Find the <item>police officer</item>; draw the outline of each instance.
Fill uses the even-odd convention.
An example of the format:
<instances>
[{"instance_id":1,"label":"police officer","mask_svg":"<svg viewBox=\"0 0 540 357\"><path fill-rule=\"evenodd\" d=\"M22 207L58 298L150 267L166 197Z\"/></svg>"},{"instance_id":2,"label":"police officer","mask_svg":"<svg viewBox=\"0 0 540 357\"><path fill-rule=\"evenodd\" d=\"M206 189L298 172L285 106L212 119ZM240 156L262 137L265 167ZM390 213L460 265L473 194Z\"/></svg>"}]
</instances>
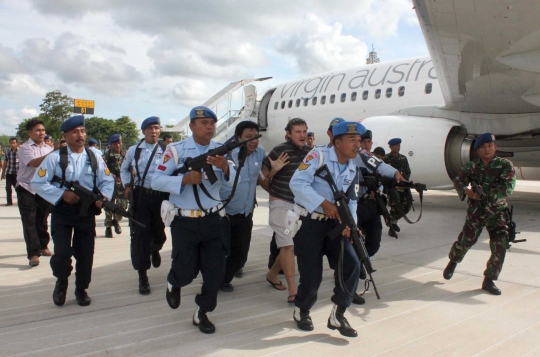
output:
<instances>
[{"instance_id":1,"label":"police officer","mask_svg":"<svg viewBox=\"0 0 540 357\"><path fill-rule=\"evenodd\" d=\"M261 181L261 174L262 162L266 155L265 150L259 144L259 139L248 142L244 148L237 148L228 155L228 159L233 161L238 168L240 151L245 150L245 163L241 170L240 180L236 189L235 195L225 208L227 217L224 221L225 230L224 234L230 237L230 253L227 258L226 270L223 284L221 290L225 292L231 292L234 288L231 283L235 275L240 272L247 260L251 240L253 224L253 212L255 204L256 184ZM251 139L259 133L259 128L258 124L248 121L243 121L236 126L235 131L235 138L239 141L243 141ZM223 185L220 191L220 195L222 200L228 199L232 191L230 186Z\"/></svg>"},{"instance_id":2,"label":"police officer","mask_svg":"<svg viewBox=\"0 0 540 357\"><path fill-rule=\"evenodd\" d=\"M114 134L109 138L108 145L111 147L104 153L103 157L107 166L115 179L115 186L114 195L111 199L112 202L120 206L127 211L128 205L128 201L124 196L124 187L122 184L120 170L126 154L122 147L122 138L120 134ZM106 228L105 233L105 238L112 238L112 226L114 226L116 234L121 234L122 230L119 221L121 221L123 217L119 214L115 214L105 209L105 224Z\"/></svg>"},{"instance_id":3,"label":"police officer","mask_svg":"<svg viewBox=\"0 0 540 357\"><path fill-rule=\"evenodd\" d=\"M357 211L358 226L365 235L366 239L365 244L367 252L370 257L374 256L378 251L380 247L382 228L380 213L375 196L375 194L381 194L383 187L381 186L377 192L368 192L368 188L361 184L359 193L359 197ZM363 174L372 175L376 172L382 176L388 178L395 178L398 182L404 180L403 176L396 169L379 159L370 152L373 144L372 139L372 132L368 130L362 135L361 146L362 150L355 160L356 165L361 169L359 182L364 182ZM360 296L357 293L353 299L353 303L358 304L364 304L365 300ZM362 266L360 278L365 279L366 273Z\"/></svg>"},{"instance_id":4,"label":"police officer","mask_svg":"<svg viewBox=\"0 0 540 357\"><path fill-rule=\"evenodd\" d=\"M42 197L54 205L51 217L51 229L55 253L52 257L50 262L53 273L57 280L53 295L53 302L58 306L62 306L65 302L69 276L73 270L71 256L76 258L75 298L80 306L88 306L91 301L86 291L90 285L94 251L95 215L102 206L100 201L95 201L95 209L89 209L86 216L79 215L81 205L80 198L73 192L62 187L57 183L52 183L53 176L64 177L68 181L78 181L81 185L90 190L99 189L106 199L112 196L114 188L114 181L102 158L96 156L91 150L85 150L86 133L84 125L84 116L78 115L67 119L61 126L68 148L51 152L40 165L31 182L32 188ZM61 165L63 153L67 154L67 166L63 172Z\"/></svg>"},{"instance_id":5,"label":"police officer","mask_svg":"<svg viewBox=\"0 0 540 357\"><path fill-rule=\"evenodd\" d=\"M468 251L476 242L484 226L489 231L491 255L484 273L482 289L499 296L502 292L493 282L498 279L504 262L506 251L509 247L508 234L506 223L507 206L506 197L512 194L515 188L516 180L514 168L510 161L496 156L497 145L495 143L495 136L491 133L485 133L477 137L474 146L479 158L468 163L463 167L454 181L455 188L459 196L466 195L468 198L468 207L466 220L462 230L452 247L449 254L449 262L443 273L444 279L451 279L458 263L460 263ZM483 200L479 193L467 187L474 182L477 183L487 196Z\"/></svg>"},{"instance_id":6,"label":"police officer","mask_svg":"<svg viewBox=\"0 0 540 357\"><path fill-rule=\"evenodd\" d=\"M174 204L172 211L176 213L171 225L172 247L172 265L167 278L168 282L166 297L169 306L174 309L179 308L181 288L190 284L200 271L203 278L201 293L196 295L197 308L193 317L193 323L204 333L215 333L215 325L207 318L207 313L215 309L217 302L217 294L223 282L223 275L225 268L226 249L221 228L219 209L221 205L207 196L199 186L203 185L213 198L219 198L219 190L223 184L232 186L237 172L224 156L207 157L207 163L212 165L218 180L215 184L210 183L205 173L194 171L176 176L171 176L176 169L182 167L187 158L194 158L221 145L211 140L215 133L215 125L217 118L214 112L207 107L199 106L190 111L190 129L193 135L186 140L169 145L152 179L151 185L152 189L170 193L170 203Z\"/></svg>"},{"instance_id":7,"label":"police officer","mask_svg":"<svg viewBox=\"0 0 540 357\"><path fill-rule=\"evenodd\" d=\"M145 138L137 144L129 148L121 167L121 178L125 191L125 198L130 198L130 185L134 187L131 205L135 219L145 225L145 229L132 224L131 241L131 257L133 268L139 272L139 293L143 295L150 294L150 287L147 272L151 265L155 268L159 267L161 263L161 257L159 252L166 240L165 227L160 215L162 201L168 198L168 193L152 190L151 185L152 177L163 156L167 145L158 142L161 131L161 122L159 117L153 116L144 120L140 126ZM135 176L131 175L134 170Z\"/></svg>"},{"instance_id":8,"label":"police officer","mask_svg":"<svg viewBox=\"0 0 540 357\"><path fill-rule=\"evenodd\" d=\"M347 193L351 213L357 210L358 170L354 162L360 148L360 136L366 130L362 124L343 121L332 126L332 133L334 137L332 148L318 146L308 154L292 177L290 185L295 197L294 212L300 216L301 226L294 238L294 244L300 276L300 283L295 301L296 308L293 315L299 329L307 331L313 330L313 326L309 313L317 299L317 292L321 283L323 267L322 256L327 255L331 269L337 270L342 240L344 246L343 269L343 280L347 291L356 291L360 269L360 263L348 238L331 239L327 234L341 219L335 206L332 191L325 181L315 176L315 171L325 163L333 176L338 189ZM343 336L356 337L357 333L349 324L344 315L346 308L350 306L352 299L340 286L336 277L334 293L331 299L334 304L327 326L331 329L337 329ZM348 226L342 233L344 237L350 237L350 229Z\"/></svg>"},{"instance_id":9,"label":"police officer","mask_svg":"<svg viewBox=\"0 0 540 357\"><path fill-rule=\"evenodd\" d=\"M391 228L389 228L388 235L397 238L396 232L400 232L400 229L396 222L402 217L401 210L397 207L401 204L402 210L405 214L410 210L412 203L412 197L402 188L396 188L399 199L397 202L389 195L389 204L391 208L390 212ZM388 143L391 152L384 157L384 162L398 170L406 180L409 180L411 173L407 158L403 155L399 153L402 140L399 138L393 138Z\"/></svg>"}]
</instances>

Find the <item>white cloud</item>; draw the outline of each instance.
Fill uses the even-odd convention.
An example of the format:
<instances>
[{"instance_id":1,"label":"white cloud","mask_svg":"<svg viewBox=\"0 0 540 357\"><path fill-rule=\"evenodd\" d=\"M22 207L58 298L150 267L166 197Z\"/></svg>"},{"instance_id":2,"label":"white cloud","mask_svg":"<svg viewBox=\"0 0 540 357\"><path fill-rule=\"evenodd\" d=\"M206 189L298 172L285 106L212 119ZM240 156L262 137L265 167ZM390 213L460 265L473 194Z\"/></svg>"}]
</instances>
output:
<instances>
[{"instance_id":1,"label":"white cloud","mask_svg":"<svg viewBox=\"0 0 540 357\"><path fill-rule=\"evenodd\" d=\"M21 121L25 119L37 116L39 112L36 108L32 108L32 107L28 105L20 109L8 109L3 111L0 117L0 125L3 129L2 132L11 135L15 134L17 130L16 129Z\"/></svg>"},{"instance_id":2,"label":"white cloud","mask_svg":"<svg viewBox=\"0 0 540 357\"><path fill-rule=\"evenodd\" d=\"M43 96L47 91L44 84L39 78L33 76L28 74L8 74L0 77L0 94L4 96L16 97L22 94L27 95Z\"/></svg>"},{"instance_id":3,"label":"white cloud","mask_svg":"<svg viewBox=\"0 0 540 357\"><path fill-rule=\"evenodd\" d=\"M204 81L195 79L187 79L182 81L175 86L172 91L172 95L175 100L179 103L188 107L196 106L208 99L208 88Z\"/></svg>"}]
</instances>

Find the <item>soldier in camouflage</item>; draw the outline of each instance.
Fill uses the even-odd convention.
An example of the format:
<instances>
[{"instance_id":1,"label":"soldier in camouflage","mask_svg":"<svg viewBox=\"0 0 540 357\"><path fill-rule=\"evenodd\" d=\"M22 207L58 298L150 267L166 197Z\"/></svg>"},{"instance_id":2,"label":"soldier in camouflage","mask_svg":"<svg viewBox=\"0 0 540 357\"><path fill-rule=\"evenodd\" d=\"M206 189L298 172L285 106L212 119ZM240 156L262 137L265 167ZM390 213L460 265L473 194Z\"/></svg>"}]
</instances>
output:
<instances>
[{"instance_id":1,"label":"soldier in camouflage","mask_svg":"<svg viewBox=\"0 0 540 357\"><path fill-rule=\"evenodd\" d=\"M121 182L120 171L122 163L125 157L126 153L122 148L122 139L120 134L115 134L110 137L108 144L111 148L103 154L103 158L107 166L115 179L115 185L114 194L111 202L115 203L123 208L127 211L128 207L128 200L124 196L125 189ZM105 238L112 238L112 226L114 226L116 234L121 234L122 230L119 224L119 222L123 217L117 214L113 215L110 211L105 210L106 215L105 220L106 229L105 234Z\"/></svg>"},{"instance_id":2,"label":"soldier in camouflage","mask_svg":"<svg viewBox=\"0 0 540 357\"><path fill-rule=\"evenodd\" d=\"M495 136L490 133L479 135L474 145L479 158L466 164L459 173L453 183L459 196L468 196L468 204L467 217L462 231L453 245L449 254L449 262L443 273L444 278L448 280L452 277L456 267L462 260L468 251L476 242L484 226L489 231L491 255L486 267L482 289L496 295L501 295L501 290L495 286L493 281L498 279L505 257L506 251L509 247L508 236L508 228L506 224L506 210L507 206L506 197L513 193L516 182L514 167L510 161L496 156L497 147L495 143ZM486 196L482 199L480 190L469 189L467 185L477 183Z\"/></svg>"},{"instance_id":3,"label":"soldier in camouflage","mask_svg":"<svg viewBox=\"0 0 540 357\"><path fill-rule=\"evenodd\" d=\"M397 187L396 189L399 200L397 201L389 195L390 215L391 227L389 228L388 235L397 238L396 232L401 231L397 223L403 216L400 212L408 213L412 204L412 197L409 192L406 192L403 188ZM403 177L408 181L410 177L411 173L407 158L403 155L399 153L402 140L399 138L394 138L387 142L391 151L389 154L385 155L383 161L387 164L393 167L400 172ZM402 210L399 210L398 205L401 205Z\"/></svg>"}]
</instances>

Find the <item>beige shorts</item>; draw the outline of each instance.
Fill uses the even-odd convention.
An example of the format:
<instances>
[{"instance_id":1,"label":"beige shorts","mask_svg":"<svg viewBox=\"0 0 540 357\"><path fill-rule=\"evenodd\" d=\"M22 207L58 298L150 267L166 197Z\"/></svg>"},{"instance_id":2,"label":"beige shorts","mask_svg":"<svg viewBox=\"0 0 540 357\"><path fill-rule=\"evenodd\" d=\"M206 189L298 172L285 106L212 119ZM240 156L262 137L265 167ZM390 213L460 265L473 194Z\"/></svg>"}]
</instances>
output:
<instances>
[{"instance_id":1,"label":"beige shorts","mask_svg":"<svg viewBox=\"0 0 540 357\"><path fill-rule=\"evenodd\" d=\"M293 239L291 236L284 233L286 229L285 224L285 220L287 211L293 209L294 204L281 200L271 200L269 203L269 224L275 233L277 247L279 248L293 245Z\"/></svg>"}]
</instances>

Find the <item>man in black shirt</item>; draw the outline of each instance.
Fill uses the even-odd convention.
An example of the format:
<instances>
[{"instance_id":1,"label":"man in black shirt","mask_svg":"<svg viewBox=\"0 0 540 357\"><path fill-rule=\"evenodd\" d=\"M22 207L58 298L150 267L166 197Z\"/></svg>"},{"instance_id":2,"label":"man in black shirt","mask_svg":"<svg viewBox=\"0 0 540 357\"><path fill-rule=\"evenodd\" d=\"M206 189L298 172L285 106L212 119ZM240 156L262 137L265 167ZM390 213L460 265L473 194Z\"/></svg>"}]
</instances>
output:
<instances>
[{"instance_id":1,"label":"man in black shirt","mask_svg":"<svg viewBox=\"0 0 540 357\"><path fill-rule=\"evenodd\" d=\"M278 272L283 270L287 282L289 294L288 302L293 303L296 295L294 250L293 245L293 237L289 234L285 234L285 216L288 210L292 210L294 205L294 196L289 187L289 182L298 167L311 148L306 146L307 138L307 124L303 119L295 118L289 121L285 129L287 141L274 147L267 157L263 161L262 172L265 178L261 186L270 193L270 207L269 224L275 232L276 243L280 251L278 256L266 276L268 282L278 290L283 290L287 289L277 277Z\"/></svg>"}]
</instances>

